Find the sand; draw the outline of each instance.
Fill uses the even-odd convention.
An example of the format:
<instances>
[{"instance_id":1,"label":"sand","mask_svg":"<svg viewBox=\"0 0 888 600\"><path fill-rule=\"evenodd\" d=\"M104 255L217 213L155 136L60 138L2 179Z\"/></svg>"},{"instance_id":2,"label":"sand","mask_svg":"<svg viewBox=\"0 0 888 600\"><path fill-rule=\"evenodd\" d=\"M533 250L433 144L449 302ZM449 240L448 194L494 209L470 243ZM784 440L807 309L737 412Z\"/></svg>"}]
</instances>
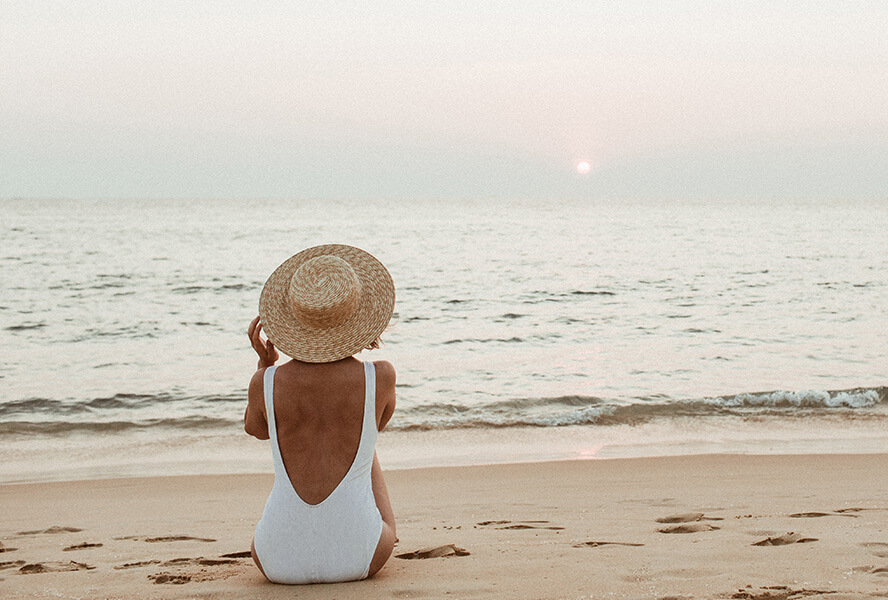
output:
<instances>
[{"instance_id":1,"label":"sand","mask_svg":"<svg viewBox=\"0 0 888 600\"><path fill-rule=\"evenodd\" d=\"M267 583L245 555L272 481L270 474L123 479L0 486L0 596L4 598L585 598L888 598L888 454L864 455L703 456L575 461L401 470L386 474L398 522L399 542L394 553L413 557L393 558L373 580L344 584L289 587Z\"/></svg>"}]
</instances>

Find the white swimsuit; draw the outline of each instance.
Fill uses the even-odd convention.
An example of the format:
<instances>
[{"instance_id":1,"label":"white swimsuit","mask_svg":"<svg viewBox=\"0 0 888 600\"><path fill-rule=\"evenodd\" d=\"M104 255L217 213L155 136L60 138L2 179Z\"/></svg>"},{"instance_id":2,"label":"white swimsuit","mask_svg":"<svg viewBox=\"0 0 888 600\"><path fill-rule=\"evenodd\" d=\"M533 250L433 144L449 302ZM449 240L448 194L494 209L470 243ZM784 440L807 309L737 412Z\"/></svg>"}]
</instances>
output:
<instances>
[{"instance_id":1,"label":"white swimsuit","mask_svg":"<svg viewBox=\"0 0 888 600\"><path fill-rule=\"evenodd\" d=\"M365 396L361 438L355 458L347 473L330 495L318 504L308 505L295 491L284 466L278 443L274 412L273 388L276 365L267 369L264 376L264 395L274 466L275 482L255 531L254 544L257 556L268 579L276 583L295 584L348 581L366 578L382 529L382 519L375 502L371 480L376 438L375 368L372 362L364 362Z\"/></svg>"}]
</instances>

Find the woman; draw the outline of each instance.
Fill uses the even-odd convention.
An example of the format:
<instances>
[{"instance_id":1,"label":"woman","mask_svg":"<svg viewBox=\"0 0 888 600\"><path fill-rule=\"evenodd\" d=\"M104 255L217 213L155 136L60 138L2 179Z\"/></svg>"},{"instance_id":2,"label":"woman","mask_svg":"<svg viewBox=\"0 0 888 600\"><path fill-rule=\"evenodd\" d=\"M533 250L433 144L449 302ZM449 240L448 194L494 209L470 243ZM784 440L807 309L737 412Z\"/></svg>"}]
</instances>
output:
<instances>
[{"instance_id":1,"label":"woman","mask_svg":"<svg viewBox=\"0 0 888 600\"><path fill-rule=\"evenodd\" d=\"M395 370L385 361L363 363L353 356L362 350L376 348L393 312L395 291L389 271L372 255L348 245L326 245L306 249L284 262L268 279L260 296L259 316L250 323L248 334L260 360L250 383L244 430L259 439L270 439L276 479L253 539L252 556L260 570L271 582L293 584L358 580L374 575L391 555L396 537L395 522L375 448L376 434L386 426L395 408ZM278 349L294 359L277 367ZM264 328L267 342L259 335Z\"/></svg>"}]
</instances>

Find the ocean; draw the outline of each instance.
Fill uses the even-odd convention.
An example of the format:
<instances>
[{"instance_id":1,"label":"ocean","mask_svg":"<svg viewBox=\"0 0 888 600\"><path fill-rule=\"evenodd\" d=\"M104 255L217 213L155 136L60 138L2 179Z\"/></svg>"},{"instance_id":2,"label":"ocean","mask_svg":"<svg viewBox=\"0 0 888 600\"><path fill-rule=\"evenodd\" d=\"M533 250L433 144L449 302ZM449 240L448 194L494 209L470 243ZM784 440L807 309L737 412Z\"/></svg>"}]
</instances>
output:
<instances>
[{"instance_id":1,"label":"ocean","mask_svg":"<svg viewBox=\"0 0 888 600\"><path fill-rule=\"evenodd\" d=\"M396 313L379 349L360 358L391 360L398 372L398 410L379 442L380 460L388 467L713 452L888 452L888 203L741 201L731 202L567 200L454 201L202 200L8 200L0 201L0 453L0 482L184 473L270 471L267 446L242 433L246 388L257 361L245 333L266 277L288 256L315 243L347 243L370 251L390 269L397 289Z\"/></svg>"}]
</instances>

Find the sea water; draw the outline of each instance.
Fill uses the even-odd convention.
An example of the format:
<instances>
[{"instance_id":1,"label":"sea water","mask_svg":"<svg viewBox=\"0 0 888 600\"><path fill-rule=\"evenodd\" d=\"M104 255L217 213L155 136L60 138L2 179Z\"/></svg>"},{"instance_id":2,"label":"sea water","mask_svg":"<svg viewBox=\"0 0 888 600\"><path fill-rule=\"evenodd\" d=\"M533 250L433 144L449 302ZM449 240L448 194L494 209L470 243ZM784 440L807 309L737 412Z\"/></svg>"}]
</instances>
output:
<instances>
[{"instance_id":1,"label":"sea water","mask_svg":"<svg viewBox=\"0 0 888 600\"><path fill-rule=\"evenodd\" d=\"M0 445L0 481L191 472L267 470L267 447L242 433L246 388L256 363L246 332L266 276L291 254L317 243L346 243L366 249L388 266L397 288L396 312L381 349L360 357L391 360L398 372L398 410L378 446L385 463L400 466L703 452L888 452L888 203L741 201L736 202L503 200L470 201L148 200L0 200Z\"/></svg>"}]
</instances>

